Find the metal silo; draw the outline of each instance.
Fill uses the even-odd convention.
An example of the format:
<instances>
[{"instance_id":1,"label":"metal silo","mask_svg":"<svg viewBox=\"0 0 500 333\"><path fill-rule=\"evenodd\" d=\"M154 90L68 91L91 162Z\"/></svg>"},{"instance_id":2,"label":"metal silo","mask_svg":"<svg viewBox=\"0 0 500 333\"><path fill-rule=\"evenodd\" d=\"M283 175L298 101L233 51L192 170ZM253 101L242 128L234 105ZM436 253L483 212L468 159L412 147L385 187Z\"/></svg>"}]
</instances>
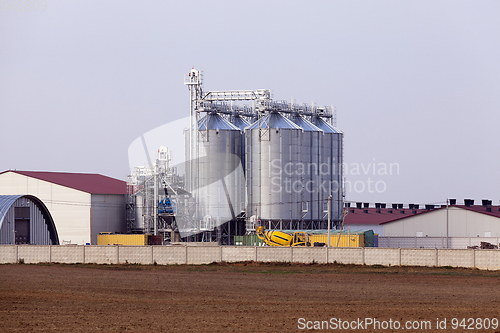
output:
<instances>
[{"instance_id":1,"label":"metal silo","mask_svg":"<svg viewBox=\"0 0 500 333\"><path fill-rule=\"evenodd\" d=\"M302 185L301 200L301 216L303 221L308 222L316 222L321 220L322 216L322 203L319 198L320 174L320 150L323 131L312 123L300 116L294 116L293 122L303 129L300 151L299 166L295 169L301 178ZM310 229L314 229L313 224L307 223L301 228Z\"/></svg>"},{"instance_id":2,"label":"metal silo","mask_svg":"<svg viewBox=\"0 0 500 333\"><path fill-rule=\"evenodd\" d=\"M244 186L244 181L240 159L241 149L241 130L217 113L210 113L198 121L197 140L195 158L190 161L188 169L189 189L196 201L196 210L195 217L200 223L200 229L209 230L233 219L241 210L241 190ZM187 136L190 131L186 131Z\"/></svg>"},{"instance_id":3,"label":"metal silo","mask_svg":"<svg viewBox=\"0 0 500 333\"><path fill-rule=\"evenodd\" d=\"M246 141L246 173L248 201L247 216L256 214L262 220L275 223L269 223L270 228L276 228L291 229L295 223L300 220L300 177L295 171L300 159L300 144L302 129L297 125L277 112L271 112L261 118L250 126L245 129Z\"/></svg>"},{"instance_id":4,"label":"metal silo","mask_svg":"<svg viewBox=\"0 0 500 333\"><path fill-rule=\"evenodd\" d=\"M244 129L249 126L250 126L250 123L237 114L236 116L232 117L232 119L231 123L241 130L242 134L241 143L241 152L240 156L242 165L244 167L245 165L245 138ZM243 172L245 172L244 168Z\"/></svg>"},{"instance_id":5,"label":"metal silo","mask_svg":"<svg viewBox=\"0 0 500 333\"><path fill-rule=\"evenodd\" d=\"M321 187L320 185L319 198L320 202L327 203L328 195L332 194L331 207L331 219L334 223L342 220L343 192L342 165L343 151L343 133L320 117L314 119L313 123L324 132L321 140L320 167Z\"/></svg>"}]
</instances>

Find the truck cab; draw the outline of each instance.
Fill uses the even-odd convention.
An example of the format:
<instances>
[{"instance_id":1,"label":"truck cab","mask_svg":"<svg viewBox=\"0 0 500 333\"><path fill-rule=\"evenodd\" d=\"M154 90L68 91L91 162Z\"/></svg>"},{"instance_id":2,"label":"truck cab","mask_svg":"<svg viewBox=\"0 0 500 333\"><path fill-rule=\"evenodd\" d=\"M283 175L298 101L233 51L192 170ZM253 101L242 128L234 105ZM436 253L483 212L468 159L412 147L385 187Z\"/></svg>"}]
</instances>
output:
<instances>
[{"instance_id":1,"label":"truck cab","mask_svg":"<svg viewBox=\"0 0 500 333\"><path fill-rule=\"evenodd\" d=\"M304 232L294 232L293 237L293 241L292 246L310 246L310 242L308 241L308 237L306 233Z\"/></svg>"}]
</instances>

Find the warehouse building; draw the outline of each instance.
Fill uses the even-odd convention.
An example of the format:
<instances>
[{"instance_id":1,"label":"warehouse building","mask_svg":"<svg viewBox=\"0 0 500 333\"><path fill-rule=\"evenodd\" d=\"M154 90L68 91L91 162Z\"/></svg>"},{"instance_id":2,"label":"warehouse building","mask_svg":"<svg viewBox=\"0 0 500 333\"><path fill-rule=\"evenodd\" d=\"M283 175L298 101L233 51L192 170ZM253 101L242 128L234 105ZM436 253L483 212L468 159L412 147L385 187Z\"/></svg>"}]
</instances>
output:
<instances>
[{"instance_id":1,"label":"warehouse building","mask_svg":"<svg viewBox=\"0 0 500 333\"><path fill-rule=\"evenodd\" d=\"M57 232L60 244L97 244L97 235L101 232L118 232L122 233L126 231L125 212L125 204L127 189L126 182L116 179L97 174L23 171L10 170L0 173L0 195L30 195L36 197L45 205L53 219L55 228Z\"/></svg>"},{"instance_id":2,"label":"warehouse building","mask_svg":"<svg viewBox=\"0 0 500 333\"><path fill-rule=\"evenodd\" d=\"M376 204L376 208L370 207L368 203L356 203L356 207L346 207L347 214L344 223L344 230L348 229L353 231L370 229L379 235L379 247L426 248L466 248L470 246L481 246L481 242L498 246L500 238L500 206L493 206L491 200L482 200L482 205L474 205L474 200L465 199L463 204L457 205L455 199L450 199L450 205L425 205L423 209L417 204L404 205L400 204L393 204L388 208L383 204Z\"/></svg>"},{"instance_id":3,"label":"warehouse building","mask_svg":"<svg viewBox=\"0 0 500 333\"><path fill-rule=\"evenodd\" d=\"M389 221L382 224L385 236L421 237L500 237L500 206L492 206L490 200L483 200L483 205L474 205L474 200L466 199L463 205L455 205L445 206L420 214L396 220Z\"/></svg>"},{"instance_id":4,"label":"warehouse building","mask_svg":"<svg viewBox=\"0 0 500 333\"><path fill-rule=\"evenodd\" d=\"M432 205L426 205L426 209L420 209L420 205L416 204L410 204L405 207L400 203L395 203L387 207L387 203L375 203L375 207L370 207L369 203L356 202L351 207L351 203L346 203L345 211L347 214L344 221L344 229L357 230L372 230L381 237L385 235L383 225L391 221L403 219L412 216L420 214L434 208Z\"/></svg>"}]
</instances>

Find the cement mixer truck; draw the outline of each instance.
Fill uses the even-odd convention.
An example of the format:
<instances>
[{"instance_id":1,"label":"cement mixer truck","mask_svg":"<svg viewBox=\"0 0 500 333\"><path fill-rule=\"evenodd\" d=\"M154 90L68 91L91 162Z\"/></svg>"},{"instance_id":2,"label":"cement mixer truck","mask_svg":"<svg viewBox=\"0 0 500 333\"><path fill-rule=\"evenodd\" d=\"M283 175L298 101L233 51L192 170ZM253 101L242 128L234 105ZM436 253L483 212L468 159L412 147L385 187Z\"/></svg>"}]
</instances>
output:
<instances>
[{"instance_id":1,"label":"cement mixer truck","mask_svg":"<svg viewBox=\"0 0 500 333\"><path fill-rule=\"evenodd\" d=\"M324 246L324 243L315 243L311 244L307 233L300 231L295 232L291 235L284 232L279 231L275 230L270 230L266 231L264 226L256 226L256 233L259 238L264 241L265 244L269 246L308 246L306 247L315 246Z\"/></svg>"}]
</instances>

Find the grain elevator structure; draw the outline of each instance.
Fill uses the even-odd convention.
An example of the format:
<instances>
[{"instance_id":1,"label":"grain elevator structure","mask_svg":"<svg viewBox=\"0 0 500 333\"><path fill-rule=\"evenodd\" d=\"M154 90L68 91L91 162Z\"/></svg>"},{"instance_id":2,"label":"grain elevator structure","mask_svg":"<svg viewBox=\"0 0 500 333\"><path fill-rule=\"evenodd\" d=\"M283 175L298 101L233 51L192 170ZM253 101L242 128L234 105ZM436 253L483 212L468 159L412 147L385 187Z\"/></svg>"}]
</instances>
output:
<instances>
[{"instance_id":1,"label":"grain elevator structure","mask_svg":"<svg viewBox=\"0 0 500 333\"><path fill-rule=\"evenodd\" d=\"M332 228L338 228L342 219L343 195L342 161L343 151L343 133L335 127L333 107L302 104L272 100L270 90L202 91L203 73L193 68L185 77L184 83L188 86L190 94L190 126L185 131L185 153L186 157L185 190L190 193L191 207L184 221L176 219L181 236L205 240L216 240L223 244L231 243L232 236L252 232L256 225L264 225L267 229L298 230L328 229L328 199L331 195L330 216Z\"/></svg>"}]
</instances>

